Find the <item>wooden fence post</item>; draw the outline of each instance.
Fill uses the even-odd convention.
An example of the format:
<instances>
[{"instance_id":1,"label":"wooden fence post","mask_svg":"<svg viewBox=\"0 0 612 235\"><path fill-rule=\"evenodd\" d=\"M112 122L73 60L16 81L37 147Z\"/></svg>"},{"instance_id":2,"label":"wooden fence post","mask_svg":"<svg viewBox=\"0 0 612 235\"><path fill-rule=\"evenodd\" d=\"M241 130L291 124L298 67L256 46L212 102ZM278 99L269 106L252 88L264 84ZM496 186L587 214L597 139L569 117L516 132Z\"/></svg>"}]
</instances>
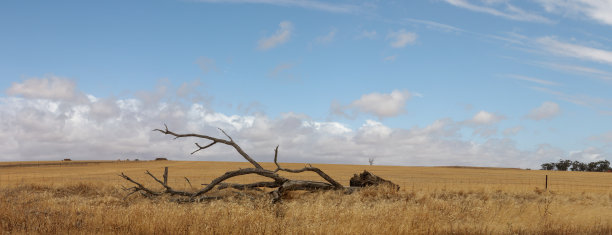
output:
<instances>
[{"instance_id":1,"label":"wooden fence post","mask_svg":"<svg viewBox=\"0 0 612 235\"><path fill-rule=\"evenodd\" d=\"M165 167L164 172L163 178L164 180L164 185L167 185L168 171L168 167Z\"/></svg>"},{"instance_id":2,"label":"wooden fence post","mask_svg":"<svg viewBox=\"0 0 612 235\"><path fill-rule=\"evenodd\" d=\"M546 176L545 180L546 178L545 183L545 190L547 190L548 186L548 175L546 175Z\"/></svg>"}]
</instances>

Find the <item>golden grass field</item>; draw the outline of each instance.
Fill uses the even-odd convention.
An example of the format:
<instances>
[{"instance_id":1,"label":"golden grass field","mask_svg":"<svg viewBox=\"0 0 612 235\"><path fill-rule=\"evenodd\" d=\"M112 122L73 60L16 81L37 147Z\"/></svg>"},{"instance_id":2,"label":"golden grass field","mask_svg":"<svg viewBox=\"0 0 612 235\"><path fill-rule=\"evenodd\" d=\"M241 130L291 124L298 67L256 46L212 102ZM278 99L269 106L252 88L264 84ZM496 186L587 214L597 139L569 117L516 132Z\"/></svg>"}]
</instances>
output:
<instances>
[{"instance_id":1,"label":"golden grass field","mask_svg":"<svg viewBox=\"0 0 612 235\"><path fill-rule=\"evenodd\" d=\"M154 188L158 187L143 171L148 170L161 177L165 166L169 166L169 183L177 189L192 190L182 177L188 177L195 188L230 170L250 167L249 163L231 162L142 161L137 162L8 162L0 163L0 232L14 234L36 233L53 234L308 234L612 234L612 173L564 172L512 169L448 167L416 167L314 164L345 185L353 174L367 170L401 185L400 192L384 188L368 188L349 195L338 192L306 193L294 192L281 202L273 205L267 197L252 198L236 196L216 201L190 204L178 204L163 198L151 200L135 194L124 199L126 193L120 186L131 186L117 175L122 172ZM318 180L318 175L306 173L295 174L283 173L294 179ZM260 180L255 176L240 176L229 181L244 183ZM544 191L544 176L549 175L549 189ZM281 164L288 168L301 168L304 164ZM265 168L274 169L273 163L262 163Z\"/></svg>"}]
</instances>

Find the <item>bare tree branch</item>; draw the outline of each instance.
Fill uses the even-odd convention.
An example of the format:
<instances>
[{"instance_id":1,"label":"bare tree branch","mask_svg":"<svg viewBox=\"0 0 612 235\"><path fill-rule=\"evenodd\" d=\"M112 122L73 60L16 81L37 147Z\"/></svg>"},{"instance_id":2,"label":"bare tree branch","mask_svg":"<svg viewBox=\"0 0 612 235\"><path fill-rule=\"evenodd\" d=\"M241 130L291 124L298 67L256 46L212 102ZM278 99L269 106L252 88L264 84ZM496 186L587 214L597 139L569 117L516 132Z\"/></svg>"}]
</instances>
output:
<instances>
[{"instance_id":1,"label":"bare tree branch","mask_svg":"<svg viewBox=\"0 0 612 235\"><path fill-rule=\"evenodd\" d=\"M223 130L219 129L229 140L221 139L205 135L195 134L180 134L170 131L164 123L164 130L158 128L152 131L158 131L166 135L174 136L174 139L189 137L203 138L213 142L203 146L195 142L197 149L192 154L210 147L218 143L232 146L241 156L252 164L255 168L248 168L229 171L213 180L198 191L191 192L176 190L169 186L168 181L168 167L164 167L163 181L158 178L148 171L144 172L165 188L164 191L158 192L150 189L122 173L119 175L136 186L123 189L130 192L126 197L138 192L145 197L151 198L165 194L173 196L178 196L170 200L181 203L188 202L198 202L221 199L226 196L212 196L208 193L215 188L219 190L230 188L241 190L245 190L249 189L263 191L261 188L275 188L277 189L269 193L274 203L280 201L286 192L298 190L316 191L323 190L344 190L345 193L350 193L357 189L354 187L345 187L320 169L308 164L303 168L299 169L290 169L281 167L278 161L278 145L274 150L274 163L277 169L271 170L265 169L242 150L240 146ZM280 171L294 173L300 173L308 171L315 172L327 182L301 180L293 180L282 176L277 173ZM229 183L223 182L236 176L255 174L271 179L273 181L265 181L245 184ZM235 193L252 198L252 196L239 192ZM184 177L188 184L193 188L188 178Z\"/></svg>"},{"instance_id":2,"label":"bare tree branch","mask_svg":"<svg viewBox=\"0 0 612 235\"><path fill-rule=\"evenodd\" d=\"M285 191L307 190L309 191L324 190L329 190L334 189L336 188L332 185L327 183L314 181L290 180L292 181L290 181L285 182L282 186L282 190Z\"/></svg>"},{"instance_id":3,"label":"bare tree branch","mask_svg":"<svg viewBox=\"0 0 612 235\"><path fill-rule=\"evenodd\" d=\"M133 180L129 177L123 173L122 173L118 176L120 176L126 180L136 185L135 187L129 188L131 189L135 192L139 191L143 191L151 195L159 195L162 193L155 192L145 187L141 184Z\"/></svg>"},{"instance_id":4,"label":"bare tree branch","mask_svg":"<svg viewBox=\"0 0 612 235\"><path fill-rule=\"evenodd\" d=\"M232 188L240 190L251 189L262 191L261 190L257 188L263 187L270 188L276 188L280 186L281 185L277 182L255 182L257 183L243 184L237 184L223 183L219 183L217 189L218 189Z\"/></svg>"},{"instance_id":5,"label":"bare tree branch","mask_svg":"<svg viewBox=\"0 0 612 235\"><path fill-rule=\"evenodd\" d=\"M255 174L259 175L273 179L280 184L290 180L279 175L272 171L263 169L251 168L239 169L241 170L229 171L223 175L215 179L204 188L197 192L192 195L192 197L196 197L205 193L213 189L217 185L230 178L242 175Z\"/></svg>"},{"instance_id":6,"label":"bare tree branch","mask_svg":"<svg viewBox=\"0 0 612 235\"><path fill-rule=\"evenodd\" d=\"M277 160L278 152L278 145L275 149L275 153L274 162L277 167L277 168L274 172L282 171L294 173L299 173L307 171L312 171L316 173L320 176L327 181L337 189L341 189L345 187L339 183L318 168L314 167L310 165L301 169L291 169L283 168L278 164Z\"/></svg>"},{"instance_id":7,"label":"bare tree branch","mask_svg":"<svg viewBox=\"0 0 612 235\"><path fill-rule=\"evenodd\" d=\"M219 128L218 128L225 136L229 138L231 142L235 142L233 140L223 129Z\"/></svg>"},{"instance_id":8,"label":"bare tree branch","mask_svg":"<svg viewBox=\"0 0 612 235\"><path fill-rule=\"evenodd\" d=\"M187 177L184 177L184 178L191 188L193 189L193 187L190 181Z\"/></svg>"},{"instance_id":9,"label":"bare tree branch","mask_svg":"<svg viewBox=\"0 0 612 235\"><path fill-rule=\"evenodd\" d=\"M199 148L191 153L192 155L197 152L201 150L205 149L212 146L217 143L218 143L217 141L213 141L213 142L203 147L201 146L197 143L194 144Z\"/></svg>"},{"instance_id":10,"label":"bare tree branch","mask_svg":"<svg viewBox=\"0 0 612 235\"><path fill-rule=\"evenodd\" d=\"M192 133L188 134L178 134L173 132L169 130L166 124L164 124L165 128L164 130L159 129L155 129L152 131L158 131L167 135L175 136L175 139L179 138L190 137L194 137L208 139L214 142L206 146L202 147L196 144L199 149L191 153L193 154L198 151L209 147L217 143L222 143L234 147L238 153L242 156L253 165L257 168L262 169L261 165L252 159L247 153L242 150L240 146L236 144L230 136L223 130L219 128L225 136L226 135L230 140L226 140L217 138L205 135L195 134Z\"/></svg>"},{"instance_id":11,"label":"bare tree branch","mask_svg":"<svg viewBox=\"0 0 612 235\"><path fill-rule=\"evenodd\" d=\"M147 170L145 173L152 177L152 178L160 184L165 188L165 192L170 194L173 195L190 196L193 194L188 192L182 191L177 191L173 189L165 183L161 181L152 174ZM167 173L165 176L167 177ZM168 179L164 180L167 181L167 180Z\"/></svg>"}]
</instances>

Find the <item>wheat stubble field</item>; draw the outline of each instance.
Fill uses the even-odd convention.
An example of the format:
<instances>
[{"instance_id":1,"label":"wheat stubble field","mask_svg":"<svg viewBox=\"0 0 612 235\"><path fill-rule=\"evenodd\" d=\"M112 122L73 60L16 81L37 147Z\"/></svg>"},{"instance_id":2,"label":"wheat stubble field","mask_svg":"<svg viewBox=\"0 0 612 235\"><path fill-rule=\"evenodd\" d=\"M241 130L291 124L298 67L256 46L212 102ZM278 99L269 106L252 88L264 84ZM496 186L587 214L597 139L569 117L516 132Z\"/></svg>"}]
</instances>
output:
<instances>
[{"instance_id":1,"label":"wheat stubble field","mask_svg":"<svg viewBox=\"0 0 612 235\"><path fill-rule=\"evenodd\" d=\"M0 231L4 234L41 233L84 234L331 234L612 234L612 173L566 172L511 169L444 167L413 167L315 164L320 168L342 183L348 185L348 180L353 174L366 170L393 181L401 186L400 192L384 188L367 188L351 195L345 195L339 192L293 193L280 204L272 204L267 197L252 197L239 194L221 200L191 204L179 204L160 198L152 200L136 195L125 198L126 193L120 186L131 186L117 175L122 172L152 187L158 187L143 171L148 170L157 175L161 175L165 166L169 167L169 183L179 189L191 189L183 177L188 177L195 188L230 170L249 167L248 163L236 162L208 162L160 161L120 162L14 162L0 163ZM233 182L245 183L259 180L254 175L232 178ZM315 174L301 173L290 176L299 179L318 179ZM549 189L544 191L544 176L549 175ZM282 164L286 167L299 168L304 164ZM271 163L263 163L264 168L273 168Z\"/></svg>"}]
</instances>

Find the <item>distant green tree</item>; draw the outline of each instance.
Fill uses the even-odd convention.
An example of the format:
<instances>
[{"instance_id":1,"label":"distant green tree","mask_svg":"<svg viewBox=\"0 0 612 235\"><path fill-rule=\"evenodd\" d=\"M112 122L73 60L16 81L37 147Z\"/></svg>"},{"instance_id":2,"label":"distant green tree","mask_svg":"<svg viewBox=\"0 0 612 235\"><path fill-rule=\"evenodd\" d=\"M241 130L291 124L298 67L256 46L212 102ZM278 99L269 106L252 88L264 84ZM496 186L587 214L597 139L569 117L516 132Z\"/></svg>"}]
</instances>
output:
<instances>
[{"instance_id":1,"label":"distant green tree","mask_svg":"<svg viewBox=\"0 0 612 235\"><path fill-rule=\"evenodd\" d=\"M587 164L577 161L573 161L570 170L573 171L586 171L587 169Z\"/></svg>"},{"instance_id":2,"label":"distant green tree","mask_svg":"<svg viewBox=\"0 0 612 235\"><path fill-rule=\"evenodd\" d=\"M586 171L592 172L596 171L597 167L597 162L591 162L587 164L587 168Z\"/></svg>"},{"instance_id":3,"label":"distant green tree","mask_svg":"<svg viewBox=\"0 0 612 235\"><path fill-rule=\"evenodd\" d=\"M595 162L595 167L594 171L601 172L605 172L609 170L610 170L610 162L607 160L602 160L604 161L599 161Z\"/></svg>"},{"instance_id":4,"label":"distant green tree","mask_svg":"<svg viewBox=\"0 0 612 235\"><path fill-rule=\"evenodd\" d=\"M544 170L554 170L555 166L555 164L553 163L543 163L545 164L541 164L541 169Z\"/></svg>"},{"instance_id":5,"label":"distant green tree","mask_svg":"<svg viewBox=\"0 0 612 235\"><path fill-rule=\"evenodd\" d=\"M583 163L578 161L564 160L560 159L559 162L553 162L541 164L542 170L553 170L566 171L569 169L572 171L578 171L599 172L603 172L612 171L609 160L604 160L587 163Z\"/></svg>"},{"instance_id":6,"label":"distant green tree","mask_svg":"<svg viewBox=\"0 0 612 235\"><path fill-rule=\"evenodd\" d=\"M554 164L557 170L562 171L567 171L570 166L572 165L572 161L570 160L564 160L560 159L559 162L555 163Z\"/></svg>"}]
</instances>

